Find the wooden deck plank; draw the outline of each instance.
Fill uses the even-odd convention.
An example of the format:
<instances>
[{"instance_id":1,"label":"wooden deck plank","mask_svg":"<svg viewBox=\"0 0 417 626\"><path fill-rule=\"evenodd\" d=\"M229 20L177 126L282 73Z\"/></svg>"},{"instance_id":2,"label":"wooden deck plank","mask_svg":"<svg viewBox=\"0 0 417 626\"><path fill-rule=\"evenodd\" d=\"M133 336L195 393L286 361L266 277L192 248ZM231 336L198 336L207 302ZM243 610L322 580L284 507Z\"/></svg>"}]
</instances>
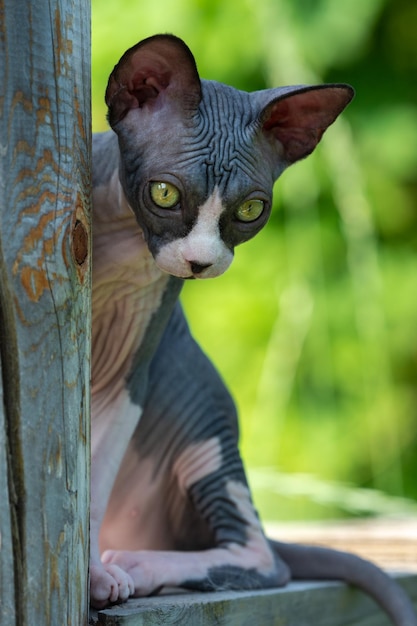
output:
<instances>
[{"instance_id":1,"label":"wooden deck plank","mask_svg":"<svg viewBox=\"0 0 417 626\"><path fill-rule=\"evenodd\" d=\"M182 593L132 600L123 605L113 607L92 614L90 624L113 626L222 626L390 626L390 622L373 601L363 593L340 583L324 582L298 582L281 589L254 592ZM386 569L402 571L395 576L412 599L417 611L417 519L392 518L318 523L266 524L268 536L285 541L329 546L354 552L375 562Z\"/></svg>"},{"instance_id":2,"label":"wooden deck plank","mask_svg":"<svg viewBox=\"0 0 417 626\"><path fill-rule=\"evenodd\" d=\"M372 600L361 592L339 583L321 582L297 583L282 589L247 592L196 593L181 594L131 600L125 604L106 609L92 615L90 624L112 626L222 626L390 626L390 622ZM398 576L398 580L417 606L417 575L407 574Z\"/></svg>"},{"instance_id":3,"label":"wooden deck plank","mask_svg":"<svg viewBox=\"0 0 417 626\"><path fill-rule=\"evenodd\" d=\"M355 520L346 520L327 522L299 522L266 524L266 532L269 537L282 541L306 544L331 546L336 549L349 551L374 562L381 567L390 571L417 572L417 519L408 517L374 518Z\"/></svg>"}]
</instances>

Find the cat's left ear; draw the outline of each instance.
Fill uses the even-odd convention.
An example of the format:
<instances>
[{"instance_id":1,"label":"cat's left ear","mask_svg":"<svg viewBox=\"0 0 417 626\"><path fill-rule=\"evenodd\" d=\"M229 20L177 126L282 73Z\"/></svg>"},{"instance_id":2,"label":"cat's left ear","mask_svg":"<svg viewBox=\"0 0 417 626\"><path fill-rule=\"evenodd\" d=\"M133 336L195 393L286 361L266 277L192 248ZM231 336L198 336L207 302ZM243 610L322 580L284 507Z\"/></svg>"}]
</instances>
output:
<instances>
[{"instance_id":1,"label":"cat's left ear","mask_svg":"<svg viewBox=\"0 0 417 626\"><path fill-rule=\"evenodd\" d=\"M353 88L344 84L280 88L273 90L268 90L270 95L278 94L278 96L269 101L262 111L259 119L264 132L278 140L280 144L280 156L289 165L309 155L316 147L324 132L335 120L355 95Z\"/></svg>"},{"instance_id":2,"label":"cat's left ear","mask_svg":"<svg viewBox=\"0 0 417 626\"><path fill-rule=\"evenodd\" d=\"M140 42L125 52L111 74L108 83L105 99L109 109L108 118L112 127L125 117L130 110L146 108L153 110L162 110L164 106L175 107L178 111L195 109L201 99L201 84L194 58L190 50L182 40L172 35L156 35Z\"/></svg>"}]
</instances>

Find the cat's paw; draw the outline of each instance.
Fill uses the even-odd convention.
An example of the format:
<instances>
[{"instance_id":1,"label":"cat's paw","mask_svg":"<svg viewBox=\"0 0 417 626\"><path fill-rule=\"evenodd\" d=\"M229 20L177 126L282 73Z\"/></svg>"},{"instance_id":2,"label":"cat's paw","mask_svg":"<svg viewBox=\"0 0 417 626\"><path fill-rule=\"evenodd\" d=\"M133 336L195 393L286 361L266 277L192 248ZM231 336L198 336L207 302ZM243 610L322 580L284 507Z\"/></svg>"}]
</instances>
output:
<instances>
[{"instance_id":1,"label":"cat's paw","mask_svg":"<svg viewBox=\"0 0 417 626\"><path fill-rule=\"evenodd\" d=\"M164 586L166 574L175 563L175 559L167 560L163 552L157 552L141 550L137 551L126 551L108 550L102 554L102 560L106 567L117 566L128 573L133 581L134 587L134 597L141 597L155 594Z\"/></svg>"},{"instance_id":2,"label":"cat's paw","mask_svg":"<svg viewBox=\"0 0 417 626\"><path fill-rule=\"evenodd\" d=\"M131 576L116 564L102 564L98 565L91 565L90 570L90 604L97 609L102 609L111 603L126 601L134 592L134 584Z\"/></svg>"}]
</instances>

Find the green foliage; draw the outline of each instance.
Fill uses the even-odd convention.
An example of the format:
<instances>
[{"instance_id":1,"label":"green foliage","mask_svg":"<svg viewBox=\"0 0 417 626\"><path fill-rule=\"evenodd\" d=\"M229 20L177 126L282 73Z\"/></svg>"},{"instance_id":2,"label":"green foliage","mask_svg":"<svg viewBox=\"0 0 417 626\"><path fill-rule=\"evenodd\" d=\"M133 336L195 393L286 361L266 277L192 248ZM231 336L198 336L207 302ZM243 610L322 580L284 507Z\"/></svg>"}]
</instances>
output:
<instances>
[{"instance_id":1,"label":"green foliage","mask_svg":"<svg viewBox=\"0 0 417 626\"><path fill-rule=\"evenodd\" d=\"M409 509L403 498L416 498L417 444L417 269L417 167L416 40L417 12L414 0L352 0L343 4L336 0L173 0L103 3L93 0L93 120L96 131L105 129L104 91L109 72L124 50L142 38L158 32L172 32L184 38L195 54L201 75L250 90L281 84L309 82L352 82L358 95L341 120L328 131L314 156L288 170L276 186L274 213L266 230L238 250L232 268L219 279L188 284L183 297L193 331L221 371L235 395L241 415L242 449L254 483L256 500L264 516L271 518L318 517ZM393 496L392 507L377 494L368 507L349 504L355 492L340 486L339 497L324 497L337 481L361 487L374 488ZM277 482L259 478L260 469ZM291 472L297 480L283 480ZM307 489L299 489L303 479Z\"/></svg>"}]
</instances>

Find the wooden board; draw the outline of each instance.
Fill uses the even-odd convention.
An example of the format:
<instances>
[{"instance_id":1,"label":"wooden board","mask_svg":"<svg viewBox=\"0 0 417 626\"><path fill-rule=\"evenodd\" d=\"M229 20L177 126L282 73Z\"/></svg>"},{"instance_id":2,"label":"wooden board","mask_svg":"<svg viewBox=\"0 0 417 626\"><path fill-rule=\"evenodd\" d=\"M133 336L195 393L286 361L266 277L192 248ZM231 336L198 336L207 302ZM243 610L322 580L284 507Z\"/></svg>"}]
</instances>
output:
<instances>
[{"instance_id":1,"label":"wooden board","mask_svg":"<svg viewBox=\"0 0 417 626\"><path fill-rule=\"evenodd\" d=\"M0 412L0 622L2 626L81 626L88 622L88 590L89 424L89 324L90 278L89 266L90 142L90 17L88 0L3 0L1 4L0 37L0 357L2 396Z\"/></svg>"},{"instance_id":2,"label":"wooden board","mask_svg":"<svg viewBox=\"0 0 417 626\"><path fill-rule=\"evenodd\" d=\"M13 555L11 512L9 508L3 504L0 510L0 588L1 592L0 605L0 625L17 626L15 606L14 581ZM4 398L2 381L3 379L1 361L0 359L0 493L2 496L2 502L7 504L10 500L7 468L8 464L8 444L6 436L6 424L4 406ZM0 269L0 282L1 280L1 267Z\"/></svg>"},{"instance_id":3,"label":"wooden board","mask_svg":"<svg viewBox=\"0 0 417 626\"><path fill-rule=\"evenodd\" d=\"M283 589L256 592L170 595L129 601L126 605L113 607L91 615L91 624L103 624L109 626L157 626L163 625L208 626L215 624L221 626L389 626L390 622L372 600L361 592L339 583L293 583ZM351 551L374 561L383 567L407 571L396 576L417 607L417 524L415 519L391 518L352 521L266 524L268 536L285 541L328 546Z\"/></svg>"},{"instance_id":4,"label":"wooden board","mask_svg":"<svg viewBox=\"0 0 417 626\"><path fill-rule=\"evenodd\" d=\"M344 520L329 522L312 522L272 523L266 525L266 531L269 537L282 541L316 545L326 545L336 549L350 551L374 562L381 567L392 571L417 572L417 519L412 517L388 517L386 518L374 518L355 520Z\"/></svg>"},{"instance_id":5,"label":"wooden board","mask_svg":"<svg viewBox=\"0 0 417 626\"><path fill-rule=\"evenodd\" d=\"M371 599L360 592L339 583L293 583L284 589L249 592L196 593L156 597L130 601L124 605L106 609L92 615L90 624L110 626L285 626L393 626ZM398 579L417 605L417 575L405 575Z\"/></svg>"}]
</instances>

